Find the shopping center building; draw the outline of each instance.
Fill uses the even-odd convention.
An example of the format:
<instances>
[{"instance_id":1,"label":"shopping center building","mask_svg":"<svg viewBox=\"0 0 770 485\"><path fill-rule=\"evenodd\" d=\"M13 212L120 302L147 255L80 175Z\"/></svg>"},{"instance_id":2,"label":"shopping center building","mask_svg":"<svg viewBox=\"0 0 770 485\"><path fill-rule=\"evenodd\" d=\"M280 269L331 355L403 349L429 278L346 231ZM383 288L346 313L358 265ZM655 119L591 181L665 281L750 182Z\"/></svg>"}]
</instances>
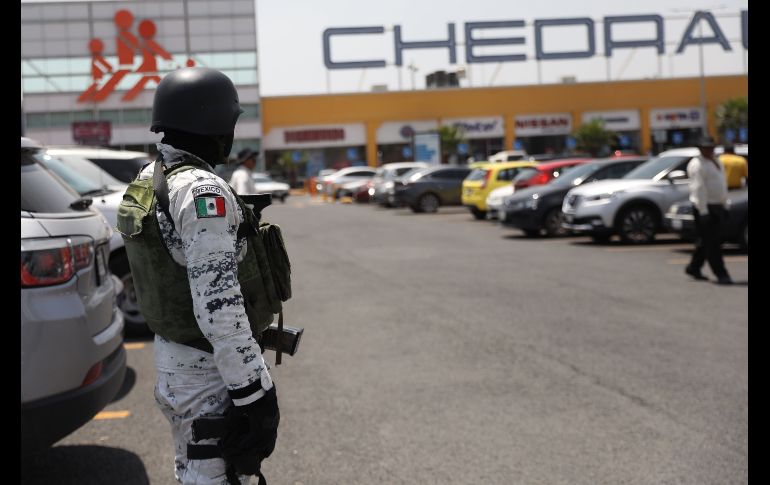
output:
<instances>
[{"instance_id":1,"label":"shopping center building","mask_svg":"<svg viewBox=\"0 0 770 485\"><path fill-rule=\"evenodd\" d=\"M84 143L151 152L162 136L149 131L153 97L158 81L171 70L188 65L204 66L219 69L229 76L236 84L244 111L237 124L233 154L245 146L259 151L261 140L260 103L257 58L255 0L152 0L143 2L121 1L22 3L21 9L22 129L25 135L46 144L65 145Z\"/></svg>"},{"instance_id":2,"label":"shopping center building","mask_svg":"<svg viewBox=\"0 0 770 485\"><path fill-rule=\"evenodd\" d=\"M704 83L705 112L701 105L701 78L689 78L477 88L445 88L411 91L263 97L263 137L267 168L277 173L289 165L297 178L314 175L320 168L367 164L374 167L389 162L414 159L412 140L414 133L429 132L445 125L462 126L466 142L460 146L457 158L482 160L500 150L524 149L531 154L568 151L573 145L571 136L579 125L597 117L619 135L616 149L632 150L641 153L657 153L667 148L692 145L707 127L710 134L716 134L715 108L727 99L748 95L748 77L744 75L706 77ZM735 142L748 142L746 130L742 130Z\"/></svg>"}]
</instances>

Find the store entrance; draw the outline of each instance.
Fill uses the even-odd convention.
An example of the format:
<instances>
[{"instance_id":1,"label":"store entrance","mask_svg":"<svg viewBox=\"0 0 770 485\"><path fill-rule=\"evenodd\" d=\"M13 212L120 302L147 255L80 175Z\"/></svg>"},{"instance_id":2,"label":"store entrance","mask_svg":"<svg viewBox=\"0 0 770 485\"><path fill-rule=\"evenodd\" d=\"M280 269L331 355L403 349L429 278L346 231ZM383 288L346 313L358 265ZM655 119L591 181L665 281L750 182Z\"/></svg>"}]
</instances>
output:
<instances>
[{"instance_id":1,"label":"store entrance","mask_svg":"<svg viewBox=\"0 0 770 485\"><path fill-rule=\"evenodd\" d=\"M531 155L556 153L556 154L564 152L566 149L566 141L567 137L564 135L553 135L549 136L539 136L523 137L517 138L517 141L521 141L523 147L526 152Z\"/></svg>"},{"instance_id":2,"label":"store entrance","mask_svg":"<svg viewBox=\"0 0 770 485\"><path fill-rule=\"evenodd\" d=\"M661 152L669 149L696 146L703 133L702 128L696 127L694 128L662 129L654 130L651 137L653 152L656 155Z\"/></svg>"}]
</instances>

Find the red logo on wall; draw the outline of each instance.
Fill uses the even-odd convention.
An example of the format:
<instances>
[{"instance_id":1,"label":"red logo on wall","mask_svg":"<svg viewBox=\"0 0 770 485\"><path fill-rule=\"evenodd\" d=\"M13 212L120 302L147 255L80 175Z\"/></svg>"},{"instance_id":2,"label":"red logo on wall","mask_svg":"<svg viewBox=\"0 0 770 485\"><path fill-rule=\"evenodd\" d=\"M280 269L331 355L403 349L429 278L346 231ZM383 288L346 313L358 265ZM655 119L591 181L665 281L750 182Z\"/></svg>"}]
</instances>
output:
<instances>
[{"instance_id":1,"label":"red logo on wall","mask_svg":"<svg viewBox=\"0 0 770 485\"><path fill-rule=\"evenodd\" d=\"M344 129L312 129L314 130L284 131L284 139L285 143L294 142L331 141L342 140L345 138Z\"/></svg>"},{"instance_id":2,"label":"red logo on wall","mask_svg":"<svg viewBox=\"0 0 770 485\"><path fill-rule=\"evenodd\" d=\"M77 143L86 144L104 144L109 143L111 136L111 123L108 121L86 121L82 122L72 122L72 134L73 138Z\"/></svg>"},{"instance_id":3,"label":"red logo on wall","mask_svg":"<svg viewBox=\"0 0 770 485\"><path fill-rule=\"evenodd\" d=\"M113 92L119 82L129 73L142 73L141 77L136 83L121 99L125 101L132 101L151 80L158 84L161 79L158 73L156 55L168 60L174 59L169 53L153 40L156 33L156 26L154 22L148 19L142 20L137 27L139 39L131 31L134 20L133 14L127 10L118 10L113 18L118 32L115 38L118 62L117 71L102 55L104 48L104 44L101 39L96 38L89 40L89 47L92 57L91 75L93 80L92 84L78 97L77 102L102 102ZM141 54L143 62L134 70L135 54ZM195 65L192 59L188 59L186 64L189 68ZM108 72L112 74L108 79L103 79Z\"/></svg>"}]
</instances>

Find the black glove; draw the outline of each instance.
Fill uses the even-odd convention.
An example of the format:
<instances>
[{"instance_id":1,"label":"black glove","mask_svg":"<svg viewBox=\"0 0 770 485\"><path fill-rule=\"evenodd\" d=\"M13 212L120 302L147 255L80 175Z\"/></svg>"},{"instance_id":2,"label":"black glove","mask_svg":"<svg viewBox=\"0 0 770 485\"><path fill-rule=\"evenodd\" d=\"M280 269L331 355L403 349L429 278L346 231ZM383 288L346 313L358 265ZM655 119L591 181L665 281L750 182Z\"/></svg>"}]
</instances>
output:
<instances>
[{"instance_id":1,"label":"black glove","mask_svg":"<svg viewBox=\"0 0 770 485\"><path fill-rule=\"evenodd\" d=\"M239 475L258 475L260 471L261 461L270 456L274 449L277 438L277 430L280 419L275 384L263 397L254 402L244 406L234 406L230 411L228 418L235 420L235 424L221 442L222 454L226 462L233 467Z\"/></svg>"}]
</instances>

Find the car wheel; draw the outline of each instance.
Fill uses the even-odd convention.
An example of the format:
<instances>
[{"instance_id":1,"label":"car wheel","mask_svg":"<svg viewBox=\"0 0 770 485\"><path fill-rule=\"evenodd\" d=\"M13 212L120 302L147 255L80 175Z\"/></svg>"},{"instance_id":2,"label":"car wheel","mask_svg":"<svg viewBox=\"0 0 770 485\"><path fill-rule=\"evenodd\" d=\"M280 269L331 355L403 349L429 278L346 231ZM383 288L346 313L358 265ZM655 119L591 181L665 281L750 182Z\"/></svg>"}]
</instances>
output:
<instances>
[{"instance_id":1,"label":"car wheel","mask_svg":"<svg viewBox=\"0 0 770 485\"><path fill-rule=\"evenodd\" d=\"M591 235L592 242L596 243L605 244L609 242L611 238L611 235L607 234L595 234Z\"/></svg>"},{"instance_id":2,"label":"car wheel","mask_svg":"<svg viewBox=\"0 0 770 485\"><path fill-rule=\"evenodd\" d=\"M281 203L285 203L287 196L288 195L283 195L280 199Z\"/></svg>"},{"instance_id":3,"label":"car wheel","mask_svg":"<svg viewBox=\"0 0 770 485\"><path fill-rule=\"evenodd\" d=\"M544 218L544 227L547 237L563 236L567 234L567 230L561 226L564 220L564 215L560 208L557 207L549 211Z\"/></svg>"},{"instance_id":4,"label":"car wheel","mask_svg":"<svg viewBox=\"0 0 770 485\"><path fill-rule=\"evenodd\" d=\"M135 332L146 332L150 330L140 310L127 257L125 253L121 252L110 258L110 271L120 279L124 287L122 292L117 296L116 301L118 306L124 315L125 327L129 330Z\"/></svg>"},{"instance_id":5,"label":"car wheel","mask_svg":"<svg viewBox=\"0 0 770 485\"><path fill-rule=\"evenodd\" d=\"M474 218L478 220L482 220L486 219L487 212L474 207L470 209L471 213L473 214Z\"/></svg>"},{"instance_id":6,"label":"car wheel","mask_svg":"<svg viewBox=\"0 0 770 485\"><path fill-rule=\"evenodd\" d=\"M436 212L440 206L440 202L438 198L435 194L430 193L426 193L419 198L418 205L421 212L432 213Z\"/></svg>"},{"instance_id":7,"label":"car wheel","mask_svg":"<svg viewBox=\"0 0 770 485\"><path fill-rule=\"evenodd\" d=\"M618 221L618 233L623 242L633 244L645 244L654 241L656 230L656 222L654 213L648 208L641 206L637 206L625 210L621 215Z\"/></svg>"},{"instance_id":8,"label":"car wheel","mask_svg":"<svg viewBox=\"0 0 770 485\"><path fill-rule=\"evenodd\" d=\"M541 233L540 234L540 230L525 229L523 231L526 237L533 238L539 237Z\"/></svg>"}]
</instances>

